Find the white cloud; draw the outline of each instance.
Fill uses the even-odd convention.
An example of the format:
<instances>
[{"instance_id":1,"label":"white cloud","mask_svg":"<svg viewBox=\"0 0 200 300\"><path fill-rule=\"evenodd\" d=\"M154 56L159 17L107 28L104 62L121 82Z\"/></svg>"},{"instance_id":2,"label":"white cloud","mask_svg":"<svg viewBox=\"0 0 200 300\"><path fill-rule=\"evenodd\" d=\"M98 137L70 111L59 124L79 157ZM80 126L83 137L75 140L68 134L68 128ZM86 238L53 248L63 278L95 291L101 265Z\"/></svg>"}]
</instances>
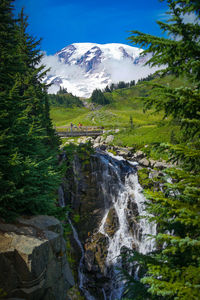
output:
<instances>
[{"instance_id":1,"label":"white cloud","mask_svg":"<svg viewBox=\"0 0 200 300\"><path fill-rule=\"evenodd\" d=\"M48 68L52 68L46 76L52 76L47 80L47 84L57 79L57 80L49 89L49 93L55 93L59 90L60 86L64 87L70 92L80 97L89 97L94 89L98 88L103 89L108 85L112 83L116 83L120 81L130 82L132 80L138 81L138 79L144 78L158 70L158 68L150 68L150 66L142 66L142 60L144 63L147 59L140 58L141 62L140 64L133 64L132 60L128 58L121 60L112 59L110 58L102 61L98 68L91 73L86 73L84 69L79 66L75 65L68 65L63 62L59 61L58 56L50 56L44 55L42 62Z\"/></svg>"},{"instance_id":2,"label":"white cloud","mask_svg":"<svg viewBox=\"0 0 200 300\"><path fill-rule=\"evenodd\" d=\"M195 24L195 23L200 24L200 21L195 13L187 13L183 15L183 23L186 24L190 23Z\"/></svg>"},{"instance_id":3,"label":"white cloud","mask_svg":"<svg viewBox=\"0 0 200 300\"><path fill-rule=\"evenodd\" d=\"M157 72L158 68L147 66L145 66L141 64L133 64L132 60L127 58L122 61L118 61L113 59L105 61L102 62L103 66L111 76L111 81L115 83L119 82L120 81L130 82L131 80L135 80L137 83L138 79L140 79L146 77L150 74L153 74L156 70Z\"/></svg>"},{"instance_id":4,"label":"white cloud","mask_svg":"<svg viewBox=\"0 0 200 300\"><path fill-rule=\"evenodd\" d=\"M84 70L78 66L76 65L67 65L59 61L58 57L56 56L50 56L44 55L43 59L42 60L42 64L46 65L48 67L46 68L51 68L50 72L46 75L52 74L56 76L62 77L71 80L76 80L79 78L83 78L84 74Z\"/></svg>"}]
</instances>

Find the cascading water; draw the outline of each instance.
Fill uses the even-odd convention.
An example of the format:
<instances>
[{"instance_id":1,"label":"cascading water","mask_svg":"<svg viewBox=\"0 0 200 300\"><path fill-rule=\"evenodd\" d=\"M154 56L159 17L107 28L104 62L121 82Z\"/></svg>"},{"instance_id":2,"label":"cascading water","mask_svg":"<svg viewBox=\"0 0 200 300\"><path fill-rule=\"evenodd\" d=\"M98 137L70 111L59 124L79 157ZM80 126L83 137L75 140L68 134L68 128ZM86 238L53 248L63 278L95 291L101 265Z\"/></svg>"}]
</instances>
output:
<instances>
[{"instance_id":1,"label":"cascading water","mask_svg":"<svg viewBox=\"0 0 200 300\"><path fill-rule=\"evenodd\" d=\"M122 262L120 258L121 248L133 249L133 244L135 244L138 251L144 254L153 250L154 246L152 240L148 239L147 235L154 234L156 233L156 225L147 223L146 219L140 219L138 226L135 229L131 230L127 217L128 208L132 201L136 203L139 216L145 216L145 199L142 193L142 189L138 182L136 170L120 157L100 155L101 161L104 167L103 177L105 179L101 182L102 192L104 196L105 207L111 206L114 207L119 223L118 229L111 238L105 230L106 222L109 210L108 208L98 230L109 238L108 254L106 260L106 271L111 273L113 278L111 292L107 299L121 299L123 292L123 282L117 282L115 279L118 271L115 269L122 267ZM117 187L114 194L109 194L108 196L109 185L112 185L112 173L116 175L117 181Z\"/></svg>"},{"instance_id":2,"label":"cascading water","mask_svg":"<svg viewBox=\"0 0 200 300\"><path fill-rule=\"evenodd\" d=\"M84 266L83 262L84 258L84 250L82 245L79 239L78 234L69 217L67 212L66 216L69 223L71 227L73 232L73 236L80 249L81 253L81 257L78 268L79 286L80 289L84 294L87 300L94 300L96 299L92 296L90 294L85 287L84 287L87 281L87 279L83 271ZM63 189L62 185L61 185L58 190L58 196L59 206L61 207L65 207L65 198Z\"/></svg>"},{"instance_id":3,"label":"cascading water","mask_svg":"<svg viewBox=\"0 0 200 300\"><path fill-rule=\"evenodd\" d=\"M78 236L77 232L72 223L70 219L68 217L68 220L72 229L74 238L76 241L81 251L81 258L79 264L78 270L79 282L79 286L80 290L82 290L87 300L95 300L95 298L91 295L90 294L85 287L86 282L87 284L87 279L83 271L84 265L83 266L84 254L84 250L82 245L78 237Z\"/></svg>"},{"instance_id":4,"label":"cascading water","mask_svg":"<svg viewBox=\"0 0 200 300\"><path fill-rule=\"evenodd\" d=\"M106 259L105 259L103 271L105 278L109 278L109 284L104 283L98 288L102 296L91 295L87 288L88 280L84 268L84 250L77 233L70 220L69 221L72 228L74 237L81 251L81 258L78 271L79 277L79 287L83 292L87 300L99 299L110 300L122 299L124 283L116 280L118 272L118 268L122 267L122 262L120 255L124 249L135 249L144 254L153 250L155 246L153 242L147 236L156 234L156 225L148 223L146 219L136 218L139 216L145 216L145 199L142 193L142 189L138 182L137 173L135 167L121 157L117 157L107 153L98 151L93 157L91 169L92 175L97 177L96 183L99 193L104 204L104 215L96 234L100 234L106 237L108 242ZM110 226L110 217L113 218Z\"/></svg>"}]
</instances>

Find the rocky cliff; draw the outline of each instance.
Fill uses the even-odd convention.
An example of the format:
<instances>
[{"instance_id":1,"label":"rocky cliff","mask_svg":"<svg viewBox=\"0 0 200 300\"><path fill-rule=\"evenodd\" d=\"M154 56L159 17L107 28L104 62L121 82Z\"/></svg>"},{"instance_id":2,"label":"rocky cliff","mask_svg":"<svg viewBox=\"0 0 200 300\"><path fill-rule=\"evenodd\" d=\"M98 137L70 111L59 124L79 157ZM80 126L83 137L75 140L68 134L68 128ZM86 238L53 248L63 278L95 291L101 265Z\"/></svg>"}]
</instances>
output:
<instances>
[{"instance_id":1,"label":"rocky cliff","mask_svg":"<svg viewBox=\"0 0 200 300\"><path fill-rule=\"evenodd\" d=\"M21 218L14 224L6 224L1 221L0 225L0 288L1 292L5 292L4 299L13 298L31 300L62 300L67 299L67 290L74 284L74 280L66 258L65 242L63 238L63 232L61 224L56 218L47 216L37 216L28 218Z\"/></svg>"}]
</instances>

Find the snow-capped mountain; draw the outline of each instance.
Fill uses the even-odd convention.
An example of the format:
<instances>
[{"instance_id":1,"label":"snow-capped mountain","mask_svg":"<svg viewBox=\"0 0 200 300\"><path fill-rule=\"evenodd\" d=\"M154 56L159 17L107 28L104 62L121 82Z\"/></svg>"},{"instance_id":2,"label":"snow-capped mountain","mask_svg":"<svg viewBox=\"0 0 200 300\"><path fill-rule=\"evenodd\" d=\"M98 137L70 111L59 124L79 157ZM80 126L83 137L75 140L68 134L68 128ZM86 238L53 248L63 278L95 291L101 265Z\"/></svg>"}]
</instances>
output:
<instances>
[{"instance_id":1,"label":"snow-capped mountain","mask_svg":"<svg viewBox=\"0 0 200 300\"><path fill-rule=\"evenodd\" d=\"M56 93L60 86L66 88L68 92L81 97L89 97L94 89L98 88L102 89L113 82L137 80L137 79L145 76L152 72L145 72L140 67L146 62L147 58L140 56L142 50L138 48L122 44L113 43L109 44L83 43L75 43L70 45L69 45L58 52L53 56L46 56L43 62L47 67L51 67L51 70L45 80L46 83L53 83L49 90L50 93Z\"/></svg>"}]
</instances>

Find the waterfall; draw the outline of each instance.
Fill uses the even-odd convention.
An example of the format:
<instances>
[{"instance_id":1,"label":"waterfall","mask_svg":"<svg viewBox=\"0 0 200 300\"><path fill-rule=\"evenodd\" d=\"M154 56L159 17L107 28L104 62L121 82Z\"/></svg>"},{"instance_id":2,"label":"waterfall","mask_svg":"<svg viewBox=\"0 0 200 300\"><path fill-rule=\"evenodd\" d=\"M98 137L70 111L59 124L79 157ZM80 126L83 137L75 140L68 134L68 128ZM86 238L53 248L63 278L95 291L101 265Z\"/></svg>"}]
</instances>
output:
<instances>
[{"instance_id":1,"label":"waterfall","mask_svg":"<svg viewBox=\"0 0 200 300\"><path fill-rule=\"evenodd\" d=\"M128 207L131 203L135 202L137 206L139 216L146 216L145 207L145 202L146 200L142 192L142 188L139 184L136 171L133 166L127 163L123 158L112 155L107 156L103 155L100 155L100 159L103 166L103 179L101 183L101 189L104 197L105 207L111 206L115 209L119 224L119 228L112 237L107 234L105 230L105 225L109 210L107 208L99 229L102 234L106 235L109 239L108 254L106 260L106 271L111 273L113 278L112 285L112 290L108 299L114 300L121 299L123 292L123 282L117 282L115 279L118 272L116 269L122 267L122 262L120 258L121 249L124 247L128 249L132 249L134 243L138 251L144 254L154 250L154 243L146 236L156 234L156 228L155 224L149 224L146 219L140 219L138 222L138 227L131 231L127 218ZM115 193L108 195L109 185L113 184L112 178L111 174L115 174L117 179L117 185L115 185Z\"/></svg>"},{"instance_id":2,"label":"waterfall","mask_svg":"<svg viewBox=\"0 0 200 300\"><path fill-rule=\"evenodd\" d=\"M87 288L89 279L84 263L85 257L84 249L79 239L78 234L69 218L69 220L73 233L74 238L78 245L81 251L81 257L78 268L79 282L79 287L84 294L87 300L103 299L106 300L118 300L122 298L124 289L124 282L115 279L119 273L118 268L122 268L122 259L120 255L124 249L135 249L144 254L154 250L155 246L152 240L148 238L148 235L156 235L156 225L148 222L145 218L137 218L146 215L145 206L145 201L147 201L142 193L142 189L138 181L137 172L135 167L135 163L128 162L121 157L100 151L97 151L91 161L91 170L92 176L96 177L96 188L104 205L104 213L99 227L94 234L99 234L106 237L108 241L107 250L107 254L105 260L103 272L106 279L109 279L109 283L103 283L98 287L99 295L92 295ZM58 194L62 195L61 190ZM94 278L94 270L92 275ZM135 273L135 278L138 276ZM131 266L129 271L131 272Z\"/></svg>"},{"instance_id":3,"label":"waterfall","mask_svg":"<svg viewBox=\"0 0 200 300\"><path fill-rule=\"evenodd\" d=\"M78 272L79 282L79 286L80 290L82 290L87 300L94 300L96 299L92 296L90 294L84 286L86 285L87 281L87 279L83 272L84 266L83 262L84 258L84 250L82 245L79 239L78 234L71 221L69 217L68 216L68 220L70 225L72 229L74 238L78 245L81 251L81 258L79 263Z\"/></svg>"},{"instance_id":4,"label":"waterfall","mask_svg":"<svg viewBox=\"0 0 200 300\"><path fill-rule=\"evenodd\" d=\"M60 207L65 207L65 202L64 193L62 185L61 185L58 190L58 202Z\"/></svg>"}]
</instances>

